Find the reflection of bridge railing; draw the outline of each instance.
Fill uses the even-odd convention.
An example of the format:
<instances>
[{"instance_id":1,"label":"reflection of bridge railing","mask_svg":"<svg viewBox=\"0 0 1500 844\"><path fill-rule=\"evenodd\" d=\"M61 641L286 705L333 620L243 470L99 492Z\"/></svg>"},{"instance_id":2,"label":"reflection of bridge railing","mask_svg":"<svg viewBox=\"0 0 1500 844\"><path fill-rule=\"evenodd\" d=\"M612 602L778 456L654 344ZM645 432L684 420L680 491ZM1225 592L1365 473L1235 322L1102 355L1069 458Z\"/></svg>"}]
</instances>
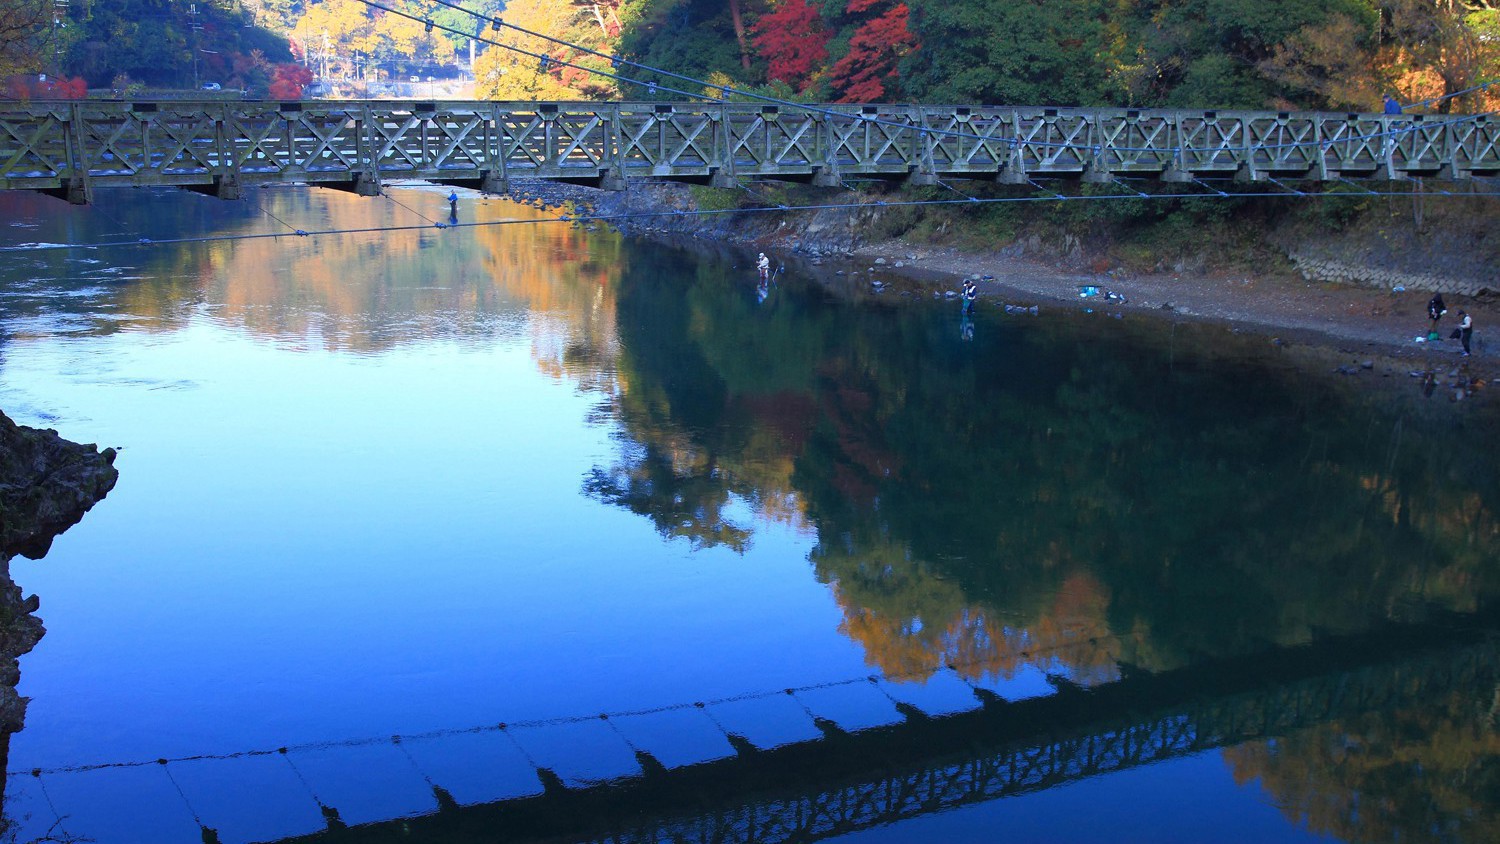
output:
<instances>
[{"instance_id":1,"label":"reflection of bridge railing","mask_svg":"<svg viewBox=\"0 0 1500 844\"><path fill-rule=\"evenodd\" d=\"M1156 674L1137 674L1085 691L1063 683L1049 696L1007 701L982 690L945 709L893 703L893 723L850 731L819 693L874 688L874 683L844 683L626 715L492 726L435 735L9 775L7 810L35 815L29 831L111 838L88 826L88 805L101 793L151 818L137 821L157 841L250 841L301 835L297 840L432 841L466 840L482 829L489 839L589 839L706 842L810 840L967 804L1044 789L1074 780L1282 733L1347 715L1422 703L1460 689L1488 696L1500 674L1494 619L1457 624L1410 625ZM731 709L739 703L780 703L790 728L739 730ZM653 744L652 735L691 736L695 729L714 742ZM945 671L955 688L969 689Z\"/></svg>"},{"instance_id":2,"label":"reflection of bridge railing","mask_svg":"<svg viewBox=\"0 0 1500 844\"><path fill-rule=\"evenodd\" d=\"M510 830L516 840L559 837L571 840L710 842L809 841L965 805L1041 790L1080 779L1284 733L1350 715L1423 704L1460 689L1487 697L1500 677L1500 645L1492 630L1438 626L1403 627L1154 675L1136 676L1088 691L1062 687L1056 695L1009 703L990 698L977 710L933 719L908 710L905 722L849 735L830 730L824 739L764 751L742 750L738 757L668 771L656 770L630 781L482 806L445 809L426 817L401 821L404 841L459 841L464 830ZM342 840L335 830L305 840Z\"/></svg>"},{"instance_id":3,"label":"reflection of bridge railing","mask_svg":"<svg viewBox=\"0 0 1500 844\"><path fill-rule=\"evenodd\" d=\"M1180 182L1207 176L1402 179L1418 175L1458 179L1500 173L1500 121L1474 116L967 106L819 106L809 112L758 104L398 102L378 101L242 102L83 102L0 103L0 189L38 189L86 203L94 186L176 185L231 198L252 182L308 182L374 194L383 179L418 179L503 192L514 175L622 188L630 175L729 184L739 177L782 178L835 186L845 177L907 178L927 183L943 176L961 176L1024 184L1031 178L1065 176L1104 181L1115 176L1145 176Z\"/></svg>"}]
</instances>

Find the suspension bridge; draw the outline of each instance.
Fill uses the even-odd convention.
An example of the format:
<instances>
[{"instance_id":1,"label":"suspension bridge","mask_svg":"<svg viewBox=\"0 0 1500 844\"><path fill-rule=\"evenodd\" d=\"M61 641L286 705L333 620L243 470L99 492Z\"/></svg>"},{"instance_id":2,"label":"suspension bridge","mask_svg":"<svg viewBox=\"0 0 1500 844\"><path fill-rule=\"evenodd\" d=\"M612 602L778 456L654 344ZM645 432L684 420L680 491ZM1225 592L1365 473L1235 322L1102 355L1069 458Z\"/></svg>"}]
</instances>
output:
<instances>
[{"instance_id":1,"label":"suspension bridge","mask_svg":"<svg viewBox=\"0 0 1500 844\"><path fill-rule=\"evenodd\" d=\"M89 827L91 787L127 793L133 833L158 842L446 842L460 840L747 842L811 841L966 805L1043 790L1082 779L1276 736L1355 715L1424 706L1456 694L1488 702L1500 680L1500 619L1488 614L1403 624L1156 673L1132 672L1087 690L1055 677L1049 694L1010 699L979 687L951 666L916 686L874 677L656 709L210 756L15 772L7 775L7 811L28 810L22 832L112 840ZM964 693L943 698L944 683Z\"/></svg>"},{"instance_id":2,"label":"suspension bridge","mask_svg":"<svg viewBox=\"0 0 1500 844\"><path fill-rule=\"evenodd\" d=\"M1207 178L1394 181L1421 178L1461 181L1500 175L1500 122L1491 115L1394 114L969 106L817 105L717 102L512 103L451 101L116 102L113 101L0 102L0 190L38 190L77 204L90 203L95 187L175 186L232 200L251 183L305 183L375 196L387 180L418 180L504 194L513 178L545 179L622 191L637 177L731 187L743 179L780 179L835 187L847 179L883 179L930 185L946 177L1024 185L1041 178L1106 182L1125 177L1187 183Z\"/></svg>"}]
</instances>

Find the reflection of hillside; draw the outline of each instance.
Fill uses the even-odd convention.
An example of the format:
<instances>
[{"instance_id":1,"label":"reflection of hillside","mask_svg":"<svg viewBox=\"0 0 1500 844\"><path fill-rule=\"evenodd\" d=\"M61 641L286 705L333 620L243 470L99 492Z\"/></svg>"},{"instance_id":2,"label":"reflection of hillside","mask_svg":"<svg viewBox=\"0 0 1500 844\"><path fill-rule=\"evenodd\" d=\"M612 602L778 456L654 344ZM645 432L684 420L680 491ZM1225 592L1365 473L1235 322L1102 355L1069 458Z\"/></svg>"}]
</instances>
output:
<instances>
[{"instance_id":1,"label":"reflection of hillside","mask_svg":"<svg viewBox=\"0 0 1500 844\"><path fill-rule=\"evenodd\" d=\"M630 443L613 466L596 468L584 485L589 494L650 518L661 536L686 538L696 547L723 546L741 552L753 541L754 521L778 522L802 529L804 506L791 481L797 444L807 438L816 412L805 390L780 388L787 380L776 376L787 368L805 369L804 361L789 361L786 349L777 347L777 326L756 325L753 302L719 266L674 253L658 252L652 266L630 265L621 279L619 389L607 411L619 421ZM744 322L713 346L727 361L722 368L707 364L697 337L724 329L722 308Z\"/></svg>"},{"instance_id":2,"label":"reflection of hillside","mask_svg":"<svg viewBox=\"0 0 1500 844\"><path fill-rule=\"evenodd\" d=\"M595 472L591 492L651 518L662 532L740 548L749 536L725 529L733 502L793 501L819 541L811 559L845 611L844 632L864 645L869 661L891 674L913 674L953 662L1002 678L1030 663L1086 681L1112 678L1117 660L1151 671L1308 640L1323 632L1359 632L1378 620L1418 618L1428 605L1463 611L1500 587L1491 568L1500 539L1494 511L1500 488L1478 436L1454 436L1452 415L1416 411L1283 366L1262 341L1182 326L1169 338L1126 323L1032 322L1021 332L994 323L972 343L956 343L947 311L876 312L778 291L772 306L757 306L746 284L725 267L665 257L649 272L626 272L620 286L621 389L611 408L631 446L617 465ZM1491 430L1495 409L1475 406L1463 424ZM1213 353L1200 359L1182 351L1202 344Z\"/></svg>"},{"instance_id":3,"label":"reflection of hillside","mask_svg":"<svg viewBox=\"0 0 1500 844\"><path fill-rule=\"evenodd\" d=\"M1245 744L1223 752L1239 784L1257 780L1274 798L1285 816L1314 833L1347 841L1486 842L1500 840L1500 735L1496 728L1498 689L1495 702L1457 694L1391 713L1375 713L1307 729L1273 741Z\"/></svg>"},{"instance_id":4,"label":"reflection of hillside","mask_svg":"<svg viewBox=\"0 0 1500 844\"><path fill-rule=\"evenodd\" d=\"M262 339L339 351L373 352L416 341L513 335L523 327L531 336L538 367L556 377L569 376L590 387L610 383L616 349L613 286L623 262L619 236L551 222L529 223L556 215L502 200L461 200L461 222L524 221L508 224L425 230L427 218L446 218L448 204L432 191L394 190L392 198L363 198L323 189L268 189L252 193L249 207L181 195L119 196L117 215L149 221L176 236L286 232L288 224L314 231L419 226L423 231L366 232L310 237L287 236L154 247L149 252L113 251L108 257L137 263L141 269L125 266L132 280L106 289L100 307L120 312L121 319L103 324L99 330L112 330L120 323L151 331L175 330L202 312Z\"/></svg>"},{"instance_id":5,"label":"reflection of hillside","mask_svg":"<svg viewBox=\"0 0 1500 844\"><path fill-rule=\"evenodd\" d=\"M839 631L862 645L868 663L878 667L885 676L922 680L946 666L969 679L1011 679L1026 666L1064 675L1084 687L1118 679L1119 647L1107 624L1108 595L1103 586L1087 574L1072 575L1060 583L1051 603L1031 618L1006 618L993 607L973 602L954 583L911 559L905 549L865 550L857 561L837 560L839 551L821 547L812 554L820 574L840 572L831 578L836 599L845 616Z\"/></svg>"}]
</instances>

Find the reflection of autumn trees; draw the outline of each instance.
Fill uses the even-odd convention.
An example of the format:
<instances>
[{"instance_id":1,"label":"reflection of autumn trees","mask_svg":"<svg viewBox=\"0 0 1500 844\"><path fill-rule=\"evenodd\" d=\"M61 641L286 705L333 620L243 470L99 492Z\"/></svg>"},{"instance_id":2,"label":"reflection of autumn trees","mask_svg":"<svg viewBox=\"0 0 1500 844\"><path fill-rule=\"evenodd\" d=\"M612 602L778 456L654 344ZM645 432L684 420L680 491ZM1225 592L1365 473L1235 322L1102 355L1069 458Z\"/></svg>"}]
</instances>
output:
<instances>
[{"instance_id":1,"label":"reflection of autumn trees","mask_svg":"<svg viewBox=\"0 0 1500 844\"><path fill-rule=\"evenodd\" d=\"M1050 600L1025 615L967 597L958 585L925 563L911 560L908 549L883 547L874 542L861 548L859 560L840 559L842 549L820 546L812 556L820 572L839 571L833 583L835 597L846 617L839 631L862 644L868 661L888 676L922 680L947 665L961 676L977 680L989 677L1010 679L1028 665L1064 675L1083 686L1118 678L1119 645L1108 629L1108 589L1085 572L1063 578Z\"/></svg>"},{"instance_id":2,"label":"reflection of autumn trees","mask_svg":"<svg viewBox=\"0 0 1500 844\"><path fill-rule=\"evenodd\" d=\"M738 289L719 265L697 262L681 254L659 252L650 266L632 264L619 283L620 387L609 410L622 426L628 442L614 466L595 469L585 483L587 493L648 517L663 536L688 539L695 547L723 546L741 552L750 544L755 519L802 526L802 505L790 481L796 449L811 428L814 410L805 391L785 387L806 380L790 374L806 366L774 351L785 317L765 325L745 289ZM721 333L712 354L722 355L723 367L707 359L700 335ZM696 274L698 283L684 287L684 280Z\"/></svg>"},{"instance_id":3,"label":"reflection of autumn trees","mask_svg":"<svg viewBox=\"0 0 1500 844\"><path fill-rule=\"evenodd\" d=\"M1494 701L1456 693L1444 699L1423 702L1421 706L1392 713L1377 713L1309 728L1271 741L1250 743L1223 751L1237 782L1244 784L1256 779L1273 796L1284 815L1313 832L1346 841L1485 842L1500 840L1500 735L1496 729Z\"/></svg>"},{"instance_id":4,"label":"reflection of autumn trees","mask_svg":"<svg viewBox=\"0 0 1500 844\"><path fill-rule=\"evenodd\" d=\"M521 223L425 231L372 232L307 238L287 237L205 243L152 251L143 276L112 294L133 322L150 330L173 330L192 318L200 306L209 306L215 318L264 339L342 351L372 352L434 338L503 336L525 325L539 368L555 377L571 377L587 388L610 388L616 352L614 298L610 290L624 260L618 235L550 222L531 223L554 215L501 200L476 201L466 197L461 203L461 222L492 222L513 219ZM119 212L176 218L178 232L277 231L268 215L309 228L363 229L427 224L423 217L447 216L448 206L436 192L397 191L395 200L356 197L334 191L305 189L260 191L253 199L268 214L230 220L194 219L199 210L192 197L157 197Z\"/></svg>"},{"instance_id":5,"label":"reflection of autumn trees","mask_svg":"<svg viewBox=\"0 0 1500 844\"><path fill-rule=\"evenodd\" d=\"M621 278L621 390L612 409L631 447L617 465L595 473L590 491L651 517L663 533L742 548L746 522L732 518L735 502L794 501L819 541L811 559L845 610L844 631L865 645L871 661L892 674L918 673L951 662L1004 677L1027 663L1097 681L1114 676L1116 660L1152 670L1307 640L1324 631L1360 631L1377 619L1411 617L1430 605L1466 611L1493 594L1497 481L1473 467L1493 465L1473 437L1454 436L1452 414L1353 391L1280 365L1259 341L1179 326L1176 339L1127 323L1070 325L1064 316L1019 330L994 324L973 343L960 343L947 311L884 313L782 294L773 307L761 306L725 269L684 264ZM1476 407L1465 424L1487 430L1494 410Z\"/></svg>"}]
</instances>

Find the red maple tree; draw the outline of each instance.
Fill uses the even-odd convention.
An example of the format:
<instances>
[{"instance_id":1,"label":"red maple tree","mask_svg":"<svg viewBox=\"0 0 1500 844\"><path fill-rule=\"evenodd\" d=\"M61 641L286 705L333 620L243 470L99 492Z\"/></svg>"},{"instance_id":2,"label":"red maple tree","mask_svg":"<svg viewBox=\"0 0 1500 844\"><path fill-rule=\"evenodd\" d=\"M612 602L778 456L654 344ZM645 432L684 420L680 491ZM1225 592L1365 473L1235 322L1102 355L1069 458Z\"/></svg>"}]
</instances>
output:
<instances>
[{"instance_id":1,"label":"red maple tree","mask_svg":"<svg viewBox=\"0 0 1500 844\"><path fill-rule=\"evenodd\" d=\"M753 42L759 52L768 62L767 75L769 79L782 81L800 91L806 89L811 75L827 58L827 45L830 35L824 28L818 9L804 0L782 0L771 12L759 18L752 28L754 35Z\"/></svg>"},{"instance_id":2,"label":"red maple tree","mask_svg":"<svg viewBox=\"0 0 1500 844\"><path fill-rule=\"evenodd\" d=\"M5 85L5 97L20 100L43 99L83 99L87 97L88 90L86 81L80 77L50 77L44 80L36 76L25 75L12 77Z\"/></svg>"},{"instance_id":3,"label":"red maple tree","mask_svg":"<svg viewBox=\"0 0 1500 844\"><path fill-rule=\"evenodd\" d=\"M275 66L273 78L270 84L268 94L271 99L284 100L295 100L301 98L304 87L312 82L314 76L309 69L299 64L281 64Z\"/></svg>"},{"instance_id":4,"label":"red maple tree","mask_svg":"<svg viewBox=\"0 0 1500 844\"><path fill-rule=\"evenodd\" d=\"M839 95L835 101L848 103L872 102L886 97L895 87L898 60L919 48L919 43L908 27L909 10L905 2L894 4L859 27L850 38L849 52L829 70L829 83ZM853 13L868 11L884 4L885 0L850 0L846 11Z\"/></svg>"}]
</instances>

